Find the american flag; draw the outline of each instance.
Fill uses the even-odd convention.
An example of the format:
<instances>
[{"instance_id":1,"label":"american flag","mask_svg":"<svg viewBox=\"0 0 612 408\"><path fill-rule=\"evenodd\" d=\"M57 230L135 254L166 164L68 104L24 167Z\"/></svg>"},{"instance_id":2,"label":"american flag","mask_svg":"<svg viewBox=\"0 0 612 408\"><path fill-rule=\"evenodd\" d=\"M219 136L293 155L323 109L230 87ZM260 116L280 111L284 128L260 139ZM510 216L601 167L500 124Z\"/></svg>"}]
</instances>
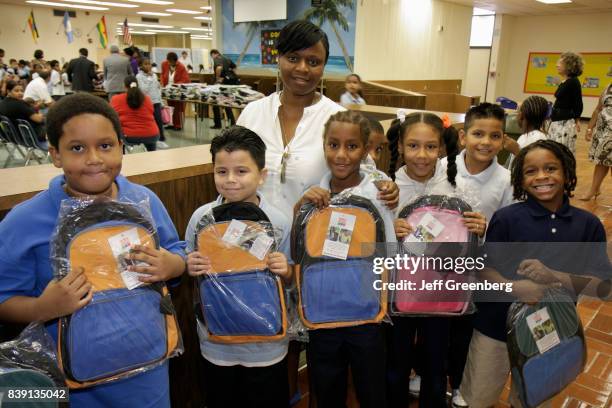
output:
<instances>
[{"instance_id":1,"label":"american flag","mask_svg":"<svg viewBox=\"0 0 612 408\"><path fill-rule=\"evenodd\" d=\"M130 32L128 24L127 17L124 21L123 26L123 43L127 45L131 45L132 43L131 35Z\"/></svg>"}]
</instances>

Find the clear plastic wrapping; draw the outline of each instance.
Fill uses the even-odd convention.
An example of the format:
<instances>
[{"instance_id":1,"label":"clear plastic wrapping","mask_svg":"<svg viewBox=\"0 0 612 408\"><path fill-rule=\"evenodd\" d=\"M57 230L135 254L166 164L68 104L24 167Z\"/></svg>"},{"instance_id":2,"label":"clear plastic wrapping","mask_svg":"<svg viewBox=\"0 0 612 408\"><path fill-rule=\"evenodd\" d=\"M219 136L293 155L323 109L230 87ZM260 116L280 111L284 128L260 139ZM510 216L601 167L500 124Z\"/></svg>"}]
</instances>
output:
<instances>
[{"instance_id":1,"label":"clear plastic wrapping","mask_svg":"<svg viewBox=\"0 0 612 408\"><path fill-rule=\"evenodd\" d=\"M212 269L209 273L198 277L196 302L198 318L205 328L211 341L222 343L247 343L282 340L286 337L288 324L285 290L281 278L269 271L267 264L268 255L278 249L280 232L274 229L266 214L255 204L243 202L220 204L204 214L197 224L195 242L199 252L210 260Z\"/></svg>"},{"instance_id":2,"label":"clear plastic wrapping","mask_svg":"<svg viewBox=\"0 0 612 408\"><path fill-rule=\"evenodd\" d=\"M388 282L389 271L384 267L380 272L376 270L374 264L376 258L387 257L384 221L374 204L367 199L354 194L349 189L331 199L329 207L318 209L311 203L305 203L299 210L294 220L292 235L292 250L293 258L296 263L296 280L298 292L298 313L304 325L310 329L344 327L389 320L387 316L387 291L383 284Z\"/></svg>"},{"instance_id":3,"label":"clear plastic wrapping","mask_svg":"<svg viewBox=\"0 0 612 408\"><path fill-rule=\"evenodd\" d=\"M57 226L51 241L51 256L55 277L63 280L71 271L81 268L93 291L92 301L72 314L59 319L57 348L59 365L65 374L69 388L84 388L142 373L181 353L183 348L174 308L166 285L162 282L147 284L139 281L136 273L126 270L134 262L127 256L135 244L159 249L159 240L150 212L148 201L136 203L120 202L105 198L81 200L71 199L62 201Z\"/></svg>"},{"instance_id":4,"label":"clear plastic wrapping","mask_svg":"<svg viewBox=\"0 0 612 408\"><path fill-rule=\"evenodd\" d=\"M42 323L30 323L20 334L16 339L0 344L0 387L15 388L22 388L33 387L38 388L65 387L65 378L58 366L54 343ZM0 395L0 406L4 400Z\"/></svg>"},{"instance_id":5,"label":"clear plastic wrapping","mask_svg":"<svg viewBox=\"0 0 612 408\"><path fill-rule=\"evenodd\" d=\"M463 213L472 211L472 207L459 197L443 195L424 195L399 210L399 219L405 219L412 227L414 231L402 240L399 250L399 256L405 261L396 269L392 280L396 285L391 297L391 309L393 315L407 316L422 315L441 315L456 316L472 313L476 310L473 305L471 289L464 290L465 285L476 281L476 252L479 237L469 232L463 222Z\"/></svg>"},{"instance_id":6,"label":"clear plastic wrapping","mask_svg":"<svg viewBox=\"0 0 612 408\"><path fill-rule=\"evenodd\" d=\"M586 344L581 323L571 296L559 289L549 289L544 298L536 304L513 303L508 312L507 319L507 344L510 360L513 385L523 406L527 408L536 407L559 393L574 380L583 371L586 361Z\"/></svg>"}]
</instances>

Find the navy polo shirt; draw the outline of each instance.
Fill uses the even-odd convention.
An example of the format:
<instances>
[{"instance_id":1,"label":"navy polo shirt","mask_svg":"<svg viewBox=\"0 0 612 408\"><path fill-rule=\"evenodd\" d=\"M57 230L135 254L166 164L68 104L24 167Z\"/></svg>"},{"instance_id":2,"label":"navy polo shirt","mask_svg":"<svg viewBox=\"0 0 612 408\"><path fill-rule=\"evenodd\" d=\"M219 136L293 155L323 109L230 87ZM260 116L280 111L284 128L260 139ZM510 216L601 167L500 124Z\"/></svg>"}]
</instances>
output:
<instances>
[{"instance_id":1,"label":"navy polo shirt","mask_svg":"<svg viewBox=\"0 0 612 408\"><path fill-rule=\"evenodd\" d=\"M609 279L609 261L605 252L605 245L594 246L599 256L589 258L586 263L591 264L577 263L583 267L577 269L573 267L568 270L567 265L572 263L571 256L576 262L577 253L572 253L571 248L587 248L587 245L570 243L598 242L605 243L606 239L605 229L599 219L590 212L571 206L566 196L561 207L557 212L552 212L541 205L537 200L530 197L526 201L513 204L495 212L490 222L486 235L487 253L503 253L502 260L493 261L492 266L508 279L519 280L525 278L516 274L516 268L522 259L539 259L548 267L565 272L590 274ZM477 312L474 317L474 327L482 333L499 341L506 341L506 320L509 302L478 302ZM565 243L571 244L533 245L538 242ZM504 246L505 248L496 243L525 243ZM606 276L602 276L602 263L604 266ZM582 257L579 262L585 261ZM592 266L597 262L598 266ZM510 302L514 299L509 297Z\"/></svg>"}]
</instances>

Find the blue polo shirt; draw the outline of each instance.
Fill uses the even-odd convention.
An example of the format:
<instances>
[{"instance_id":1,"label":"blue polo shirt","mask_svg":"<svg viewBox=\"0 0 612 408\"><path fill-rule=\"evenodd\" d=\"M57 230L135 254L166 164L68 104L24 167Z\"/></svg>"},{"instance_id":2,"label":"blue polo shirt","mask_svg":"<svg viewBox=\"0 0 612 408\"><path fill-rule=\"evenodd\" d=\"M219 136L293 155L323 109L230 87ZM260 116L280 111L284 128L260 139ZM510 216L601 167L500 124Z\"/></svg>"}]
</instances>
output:
<instances>
[{"instance_id":1,"label":"blue polo shirt","mask_svg":"<svg viewBox=\"0 0 612 408\"><path fill-rule=\"evenodd\" d=\"M561 207L556 213L544 208L535 198L529 197L526 201L513 204L496 211L491 219L486 236L486 254L494 254L491 265L508 279L519 280L526 278L516 274L516 269L522 259L538 259L547 266L560 271L576 274L594 275L603 278L609 278L609 261L605 252L606 233L599 219L590 212L571 206L566 196ZM514 298L508 297L508 302L477 302L477 312L474 317L474 327L482 333L499 341L506 341L506 319L508 309ZM580 244L585 242L604 243L597 245ZM588 251L597 256L584 256ZM555 244L533 245L538 242ZM495 243L515 243L502 246Z\"/></svg>"},{"instance_id":2,"label":"blue polo shirt","mask_svg":"<svg viewBox=\"0 0 612 408\"><path fill-rule=\"evenodd\" d=\"M69 198L63 188L65 181L64 176L60 175L51 180L48 189L13 208L0 223L0 304L14 296L39 297L54 275L50 263L50 253L49 242L54 231L61 201ZM168 368L165 363L150 371L125 379L78 391L71 391L69 397L71 407L82 407L86 408L99 407L170 407ZM184 242L179 240L176 230L165 208L157 196L147 188L130 182L122 176L118 176L116 180L119 200L137 202L143 199L148 199L162 247L184 257ZM47 329L54 339L57 340L57 319L47 323Z\"/></svg>"}]
</instances>

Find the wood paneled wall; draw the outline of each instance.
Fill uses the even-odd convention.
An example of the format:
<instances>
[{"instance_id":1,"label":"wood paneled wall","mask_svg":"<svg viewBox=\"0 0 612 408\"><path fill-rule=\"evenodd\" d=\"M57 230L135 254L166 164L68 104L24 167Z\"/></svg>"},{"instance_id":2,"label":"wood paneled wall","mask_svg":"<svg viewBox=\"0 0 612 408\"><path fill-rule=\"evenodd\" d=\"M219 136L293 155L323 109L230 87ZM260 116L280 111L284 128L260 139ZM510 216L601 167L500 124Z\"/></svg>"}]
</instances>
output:
<instances>
[{"instance_id":1,"label":"wood paneled wall","mask_svg":"<svg viewBox=\"0 0 612 408\"><path fill-rule=\"evenodd\" d=\"M462 81L458 79L456 80L375 80L371 82L406 90L417 92L437 92L460 93Z\"/></svg>"}]
</instances>

